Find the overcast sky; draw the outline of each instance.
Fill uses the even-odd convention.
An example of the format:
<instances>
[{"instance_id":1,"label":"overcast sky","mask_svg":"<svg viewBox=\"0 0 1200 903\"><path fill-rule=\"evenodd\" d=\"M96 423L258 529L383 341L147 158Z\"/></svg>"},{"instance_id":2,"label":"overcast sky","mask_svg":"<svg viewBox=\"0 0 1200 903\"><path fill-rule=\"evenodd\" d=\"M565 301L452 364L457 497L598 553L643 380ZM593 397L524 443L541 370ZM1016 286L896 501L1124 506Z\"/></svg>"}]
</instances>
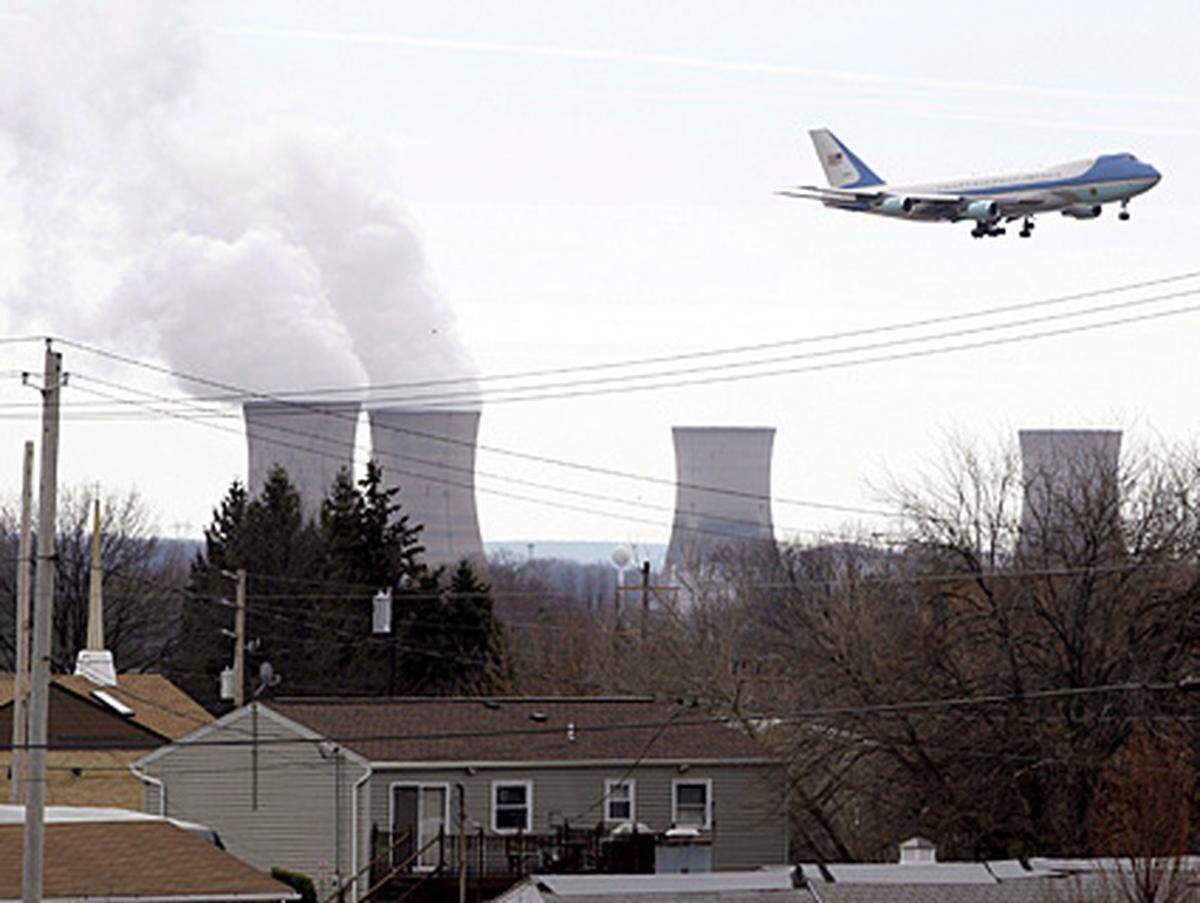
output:
<instances>
[{"instance_id":1,"label":"overcast sky","mask_svg":"<svg viewBox=\"0 0 1200 903\"><path fill-rule=\"evenodd\" d=\"M205 3L192 16L198 63L185 115L232 133L276 121L361 143L393 174L428 263L428 276L482 376L775 341L947 315L1179 274L1196 268L1200 219L1200 67L1194 45L1200 18L1194 3L681 3L287 3ZM672 478L671 425L775 426L774 490L782 497L873 506L889 472L903 478L931 465L952 432L995 444L1023 427L1127 427L1142 441L1195 441L1196 313L1106 329L911 360L651 392L485 405L480 436L483 444ZM845 214L771 194L779 186L822 181L805 130L828 125L886 180L904 182L1017 170L1119 150L1130 150L1162 171L1162 184L1132 204L1132 221L1041 218L1034 239L971 240L966 226L911 224ZM98 423L67 418L62 437L61 478L139 488L158 512L165 533L197 535L231 479L245 475L241 436L174 418ZM584 539L666 542L672 489L482 454L479 503L485 540ZM37 421L0 418L0 488L16 492L22 439L36 437ZM40 368L40 348L0 345L0 403L37 400L9 371ZM181 388L145 372L116 368L67 348L66 368L173 395ZM10 289L30 255L26 220L5 214L0 244ZM845 516L776 504L779 531L836 528ZM103 304L112 274L82 273L71 283L81 309ZM512 477L644 504L644 508L563 498L549 490L514 487ZM32 4L0 4L0 29L19 40ZM492 494L492 489L634 515L603 516ZM60 314L44 328L84 341L84 322ZM11 294L3 332L23 331L29 318ZM210 349L205 372L221 380L228 343ZM1110 315L1125 316L1200 302L1198 296ZM219 306L180 297L210 319L223 316ZM54 263L66 271L80 264L66 246ZM258 338L255 355L290 354ZM99 344L122 352L119 331ZM396 336L398 354L413 336Z\"/></svg>"}]
</instances>

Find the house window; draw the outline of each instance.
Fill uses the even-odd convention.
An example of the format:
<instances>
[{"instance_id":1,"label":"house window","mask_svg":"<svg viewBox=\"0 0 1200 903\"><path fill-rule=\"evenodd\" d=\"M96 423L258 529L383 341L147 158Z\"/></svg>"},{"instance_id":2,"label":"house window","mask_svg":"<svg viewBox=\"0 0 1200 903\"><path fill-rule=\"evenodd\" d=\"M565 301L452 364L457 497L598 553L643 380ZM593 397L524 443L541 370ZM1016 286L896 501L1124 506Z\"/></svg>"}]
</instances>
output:
<instances>
[{"instance_id":1,"label":"house window","mask_svg":"<svg viewBox=\"0 0 1200 903\"><path fill-rule=\"evenodd\" d=\"M711 826L712 790L710 780L673 781L672 821L676 827L689 827L706 829Z\"/></svg>"},{"instance_id":2,"label":"house window","mask_svg":"<svg viewBox=\"0 0 1200 903\"><path fill-rule=\"evenodd\" d=\"M516 782L492 782L492 828L495 833L516 833L520 831L529 831L532 824L532 783L525 781Z\"/></svg>"},{"instance_id":3,"label":"house window","mask_svg":"<svg viewBox=\"0 0 1200 903\"><path fill-rule=\"evenodd\" d=\"M634 821L635 809L635 792L633 780L626 779L622 780L605 780L605 821L627 823Z\"/></svg>"}]
</instances>

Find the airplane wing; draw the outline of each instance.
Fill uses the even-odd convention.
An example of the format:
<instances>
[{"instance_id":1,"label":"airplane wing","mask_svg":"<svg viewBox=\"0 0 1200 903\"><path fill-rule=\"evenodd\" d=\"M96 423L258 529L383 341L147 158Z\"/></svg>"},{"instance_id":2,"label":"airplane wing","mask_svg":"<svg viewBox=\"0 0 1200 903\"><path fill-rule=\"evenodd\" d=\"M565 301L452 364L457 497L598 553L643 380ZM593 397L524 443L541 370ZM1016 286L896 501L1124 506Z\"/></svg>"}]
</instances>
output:
<instances>
[{"instance_id":1,"label":"airplane wing","mask_svg":"<svg viewBox=\"0 0 1200 903\"><path fill-rule=\"evenodd\" d=\"M827 188L815 186L798 186L793 188L782 189L774 192L779 195L798 198L819 200L837 203L868 203L892 196L908 198L915 202L930 205L938 205L957 206L970 200L957 195L910 193L899 194L870 188L856 189Z\"/></svg>"},{"instance_id":2,"label":"airplane wing","mask_svg":"<svg viewBox=\"0 0 1200 903\"><path fill-rule=\"evenodd\" d=\"M883 197L885 193L877 190L863 189L859 190L847 189L825 188L813 186L797 186L797 187L778 190L776 194L789 197L835 202L851 203L856 202L868 202Z\"/></svg>"},{"instance_id":3,"label":"airplane wing","mask_svg":"<svg viewBox=\"0 0 1200 903\"><path fill-rule=\"evenodd\" d=\"M869 187L858 189L824 187L807 185L777 190L776 194L788 197L821 201L827 205L862 210L882 205L890 198L903 199L906 203L904 210L914 209L927 215L942 216L957 218L971 203L981 199L977 197L947 194L898 192ZM995 202L997 214L1001 217L1018 217L1039 206L1041 202L1035 199L1005 199L997 198Z\"/></svg>"}]
</instances>

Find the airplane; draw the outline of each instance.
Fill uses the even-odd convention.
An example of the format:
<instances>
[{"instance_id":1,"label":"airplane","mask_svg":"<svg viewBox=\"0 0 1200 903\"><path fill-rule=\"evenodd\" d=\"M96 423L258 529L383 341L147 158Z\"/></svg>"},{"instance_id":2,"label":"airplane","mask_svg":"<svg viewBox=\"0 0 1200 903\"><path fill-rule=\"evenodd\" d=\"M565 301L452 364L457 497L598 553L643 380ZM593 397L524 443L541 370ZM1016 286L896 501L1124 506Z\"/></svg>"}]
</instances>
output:
<instances>
[{"instance_id":1,"label":"airplane","mask_svg":"<svg viewBox=\"0 0 1200 903\"><path fill-rule=\"evenodd\" d=\"M776 192L784 196L822 201L826 207L917 221L973 221L972 237L997 236L1007 233L1001 223L1022 220L1021 238L1031 237L1035 214L1060 211L1062 215L1083 221L1100 216L1104 203L1120 202L1120 220L1129 220L1128 201L1155 186L1162 178L1158 170L1129 153L1107 154L1014 175L987 176L907 186L890 186L827 128L809 131L830 187L803 185Z\"/></svg>"}]
</instances>

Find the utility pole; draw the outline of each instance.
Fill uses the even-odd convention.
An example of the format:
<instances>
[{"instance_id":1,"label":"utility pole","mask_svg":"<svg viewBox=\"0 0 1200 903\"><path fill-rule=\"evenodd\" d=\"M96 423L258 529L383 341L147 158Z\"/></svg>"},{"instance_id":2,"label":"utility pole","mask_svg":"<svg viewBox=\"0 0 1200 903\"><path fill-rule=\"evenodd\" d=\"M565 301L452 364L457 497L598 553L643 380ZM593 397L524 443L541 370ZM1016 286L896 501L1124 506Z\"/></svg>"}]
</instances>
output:
<instances>
[{"instance_id":1,"label":"utility pole","mask_svg":"<svg viewBox=\"0 0 1200 903\"><path fill-rule=\"evenodd\" d=\"M618 618L618 632L621 627L619 617L621 596L622 592L640 592L642 599L641 626L641 637L644 642L648 638L650 602L652 594L671 592L678 592L681 588L676 585L651 585L651 566L649 561L643 561L640 570L642 579L640 584L618 585L616 599Z\"/></svg>"},{"instance_id":2,"label":"utility pole","mask_svg":"<svg viewBox=\"0 0 1200 903\"><path fill-rule=\"evenodd\" d=\"M458 897L459 903L466 903L467 897L467 860L466 825L465 785L459 782L456 786L458 793L458 854L459 858L458 869Z\"/></svg>"},{"instance_id":3,"label":"utility pole","mask_svg":"<svg viewBox=\"0 0 1200 903\"><path fill-rule=\"evenodd\" d=\"M13 709L11 803L20 805L24 799L24 785L29 695L29 658L31 629L30 604L32 568L32 508L34 443L27 440L24 446L20 532L17 566L16 642L16 671L14 685L14 705Z\"/></svg>"},{"instance_id":4,"label":"utility pole","mask_svg":"<svg viewBox=\"0 0 1200 903\"><path fill-rule=\"evenodd\" d=\"M642 580L642 606L640 630L642 642L645 642L648 632L648 623L650 603L650 594L651 590L650 579L650 561L644 561L641 568Z\"/></svg>"},{"instance_id":5,"label":"utility pole","mask_svg":"<svg viewBox=\"0 0 1200 903\"><path fill-rule=\"evenodd\" d=\"M56 560L56 509L60 390L65 381L62 372L62 355L53 350L48 338L46 342L43 383L40 390L43 398L42 440L37 540L37 559L31 670L32 685L30 710L27 801L24 828L23 903L38 903L42 900L43 874L45 786L52 614Z\"/></svg>"},{"instance_id":6,"label":"utility pole","mask_svg":"<svg viewBox=\"0 0 1200 903\"><path fill-rule=\"evenodd\" d=\"M245 686L244 681L246 638L246 625L245 621L246 605L246 569L239 568L237 572L237 585L235 625L234 676L234 708L241 708L245 701Z\"/></svg>"}]
</instances>

